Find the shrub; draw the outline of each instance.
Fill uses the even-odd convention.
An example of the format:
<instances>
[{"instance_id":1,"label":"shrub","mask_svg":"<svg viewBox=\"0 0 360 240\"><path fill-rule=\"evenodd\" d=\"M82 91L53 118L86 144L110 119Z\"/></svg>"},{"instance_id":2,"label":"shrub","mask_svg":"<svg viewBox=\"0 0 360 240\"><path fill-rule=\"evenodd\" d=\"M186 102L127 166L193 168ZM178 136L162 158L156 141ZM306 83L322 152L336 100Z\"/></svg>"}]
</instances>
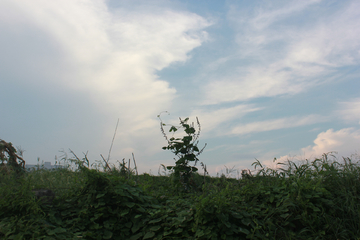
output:
<instances>
[{"instance_id":1,"label":"shrub","mask_svg":"<svg viewBox=\"0 0 360 240\"><path fill-rule=\"evenodd\" d=\"M169 132L176 132L180 128L184 128L186 135L181 138L177 138L171 137L169 140L164 130L163 126L167 126L161 120L160 126L163 134L168 143L168 146L165 146L161 149L172 151L178 158L175 163L175 166L167 166L167 169L174 170L175 181L179 183L183 186L185 190L189 190L192 184L189 182L192 173L196 173L199 169L195 165L199 161L198 157L202 152L206 146L206 144L201 150L197 147L198 143L197 139L199 138L200 132L200 124L198 118L197 119L198 130L197 134L193 122L190 126L187 122L189 118L183 120L180 118L180 127L171 126ZM194 166L190 166L191 161L195 163ZM160 118L160 115L157 116Z\"/></svg>"}]
</instances>

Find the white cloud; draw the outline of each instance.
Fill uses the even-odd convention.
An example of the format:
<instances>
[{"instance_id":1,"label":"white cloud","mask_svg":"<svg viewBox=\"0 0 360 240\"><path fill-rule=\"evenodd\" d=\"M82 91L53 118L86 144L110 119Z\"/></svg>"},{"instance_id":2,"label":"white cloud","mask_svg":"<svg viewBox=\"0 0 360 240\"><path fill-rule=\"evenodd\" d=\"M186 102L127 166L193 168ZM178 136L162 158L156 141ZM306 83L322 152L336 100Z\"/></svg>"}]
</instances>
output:
<instances>
[{"instance_id":1,"label":"white cloud","mask_svg":"<svg viewBox=\"0 0 360 240\"><path fill-rule=\"evenodd\" d=\"M356 98L346 102L340 102L339 105L339 110L336 111L336 115L345 120L346 121L352 122L353 121L358 121L360 125L360 98Z\"/></svg>"},{"instance_id":2,"label":"white cloud","mask_svg":"<svg viewBox=\"0 0 360 240\"><path fill-rule=\"evenodd\" d=\"M320 133L314 141L314 145L303 148L301 150L307 158L311 158L318 157L325 153L332 152L337 152L341 156L347 157L359 150L360 146L360 131L353 128L347 128L336 131L330 129L325 132Z\"/></svg>"},{"instance_id":3,"label":"white cloud","mask_svg":"<svg viewBox=\"0 0 360 240\"><path fill-rule=\"evenodd\" d=\"M359 44L360 34L356 31L360 26L359 22L360 18L359 12L355 10L360 7L359 2L354 2L341 11L337 12L333 15L324 17L316 23L312 29L306 31L302 31L301 34L295 34L286 59L290 63L299 65L302 63L316 64L320 66L339 67L349 65L360 64L360 42Z\"/></svg>"},{"instance_id":4,"label":"white cloud","mask_svg":"<svg viewBox=\"0 0 360 240\"><path fill-rule=\"evenodd\" d=\"M24 26L32 28L40 28L58 44L57 46L62 47L68 61L72 61L82 78L77 80L73 79L66 82L79 88L87 87L97 91L116 92L126 86L132 85L131 90L138 90L145 84L144 88L151 91L147 86L152 85L157 92L157 87L169 90L166 83L159 81L154 74L155 70L161 69L176 61L186 61L188 52L197 47L206 39L206 32L200 30L209 25L206 20L195 14L166 10L154 13L150 12L130 12L125 9L120 9L113 14L109 12L104 2L96 2L85 0L54 2L39 0L33 2L19 1L6 1L2 4L8 6L13 15L8 16L8 20L17 15L24 21L12 21L14 31ZM131 98L134 94L130 94L122 90ZM143 96L144 91L137 95ZM170 89L170 93L175 93Z\"/></svg>"},{"instance_id":5,"label":"white cloud","mask_svg":"<svg viewBox=\"0 0 360 240\"><path fill-rule=\"evenodd\" d=\"M295 161L303 161L307 159L311 161L317 158L321 158L323 154L331 153L336 157L338 161L342 162L342 157L348 157L353 158L355 155L354 162L360 159L356 156L359 156L360 150L360 130L352 128L346 128L336 131L330 129L325 132L321 132L313 142L315 144L307 146L301 149L301 155L288 155L282 156L275 162L268 160L262 162L268 167L275 168L277 163L285 162L288 160Z\"/></svg>"},{"instance_id":6,"label":"white cloud","mask_svg":"<svg viewBox=\"0 0 360 240\"><path fill-rule=\"evenodd\" d=\"M310 9L321 1L303 1L300 3L295 1L284 7L271 10L260 8L256 11L248 13L244 10L231 9L229 17L234 23L234 28L237 33L236 39L238 46L237 59L231 58L233 62L239 61L239 66L230 73L211 72L206 76L209 80L208 84L203 87L204 98L201 104L218 104L224 102L242 101L260 97L271 97L284 94L294 94L304 91L316 85L333 80L328 76L336 74L339 67L360 64L360 35L357 30L360 26L360 15L358 9L360 5L357 1L353 1L334 13L324 14L312 17L316 20L311 22L304 21L301 25L297 20L295 12L304 14L311 13Z\"/></svg>"},{"instance_id":7,"label":"white cloud","mask_svg":"<svg viewBox=\"0 0 360 240\"><path fill-rule=\"evenodd\" d=\"M121 143L116 143L127 153L136 144L138 148L143 145L154 145L158 141L149 141L150 132L158 131L156 116L159 112L170 107L177 91L165 81L158 78L155 72L177 61L185 61L189 58L188 53L195 48L200 46L207 38L207 33L203 30L212 23L193 13L176 11L175 9L154 6L150 9L133 7L128 9L121 8L109 10L105 1L77 0L52 1L38 0L31 1L19 0L6 0L0 2L0 30L3 35L0 46L1 55L0 61L6 63L2 73L18 81L19 86L29 84L41 87L41 89L61 87L67 91L87 93L99 110L99 118L107 118L111 123L119 117L120 121L117 137ZM113 133L113 125L104 127L103 134L110 138ZM22 71L15 71L5 66L16 66ZM18 46L27 51L18 51Z\"/></svg>"},{"instance_id":8,"label":"white cloud","mask_svg":"<svg viewBox=\"0 0 360 240\"><path fill-rule=\"evenodd\" d=\"M280 21L293 15L304 10L305 9L314 4L321 2L321 0L311 0L307 1L289 1L286 5L281 7L274 10L270 10L261 8L257 9L257 13L255 17L251 20L251 26L258 30L261 30L276 22Z\"/></svg>"},{"instance_id":9,"label":"white cloud","mask_svg":"<svg viewBox=\"0 0 360 240\"><path fill-rule=\"evenodd\" d=\"M238 105L238 106L227 108L223 108L215 110L207 110L197 109L193 111L190 116L193 116L193 118L198 117L202 128L206 130L203 136L211 136L213 137L217 135L223 135L226 130L227 124L235 119L238 119L250 112L257 111L262 108L257 108L250 105Z\"/></svg>"},{"instance_id":10,"label":"white cloud","mask_svg":"<svg viewBox=\"0 0 360 240\"><path fill-rule=\"evenodd\" d=\"M275 130L280 129L296 127L306 125L308 125L320 122L326 121L327 120L323 117L318 115L307 115L309 116L301 117L295 117L281 118L279 119L262 121L250 123L248 124L240 125L232 129L229 134L241 135L246 134L253 132L259 132Z\"/></svg>"},{"instance_id":11,"label":"white cloud","mask_svg":"<svg viewBox=\"0 0 360 240\"><path fill-rule=\"evenodd\" d=\"M216 80L212 81L205 86L203 91L206 98L202 102L203 105L216 104L223 102L241 101L261 97L272 97L283 94L294 94L300 92L313 83L307 82L305 78L309 72L300 73L300 70L296 72L290 71L283 65L276 63L268 66L248 67L247 70L238 70L235 75L226 76ZM322 71L316 67L310 67L308 68L314 72L314 75Z\"/></svg>"}]
</instances>

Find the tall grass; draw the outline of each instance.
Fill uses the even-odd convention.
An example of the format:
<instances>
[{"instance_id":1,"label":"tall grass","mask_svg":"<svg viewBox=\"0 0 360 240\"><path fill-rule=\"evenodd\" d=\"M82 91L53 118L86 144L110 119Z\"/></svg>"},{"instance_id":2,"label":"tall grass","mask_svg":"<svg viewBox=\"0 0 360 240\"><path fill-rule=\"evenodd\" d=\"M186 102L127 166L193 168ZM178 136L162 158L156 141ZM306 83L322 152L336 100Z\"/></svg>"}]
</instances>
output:
<instances>
[{"instance_id":1,"label":"tall grass","mask_svg":"<svg viewBox=\"0 0 360 240\"><path fill-rule=\"evenodd\" d=\"M82 159L65 157L61 160L66 167L53 170L40 169L28 172L19 177L14 174L0 174L0 239L187 239L360 239L360 166L349 158L337 161L325 153L322 158L297 163L292 161L277 164L275 169L265 167L257 160L253 165L255 171L243 170L240 179L232 179L225 176L217 177L203 176L194 172L189 180L193 188L185 190L177 188L172 180L173 174L166 172L158 177L147 174L138 175L124 162L119 162L119 166L102 166L99 162L91 167L86 156ZM51 204L46 204L36 197L33 189L51 189L55 194L55 198Z\"/></svg>"}]
</instances>

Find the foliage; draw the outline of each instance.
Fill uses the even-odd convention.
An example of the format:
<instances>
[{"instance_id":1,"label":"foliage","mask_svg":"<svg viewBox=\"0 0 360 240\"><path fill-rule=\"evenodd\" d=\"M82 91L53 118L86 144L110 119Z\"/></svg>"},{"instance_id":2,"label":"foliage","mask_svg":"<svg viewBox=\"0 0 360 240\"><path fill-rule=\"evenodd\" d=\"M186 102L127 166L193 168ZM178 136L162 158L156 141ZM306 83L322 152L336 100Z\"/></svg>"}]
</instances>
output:
<instances>
[{"instance_id":1,"label":"foliage","mask_svg":"<svg viewBox=\"0 0 360 240\"><path fill-rule=\"evenodd\" d=\"M202 152L206 146L206 144L201 150L197 147L198 143L197 139L199 138L200 132L200 124L198 118L197 119L198 130L197 134L193 124L190 125L186 122L190 119L186 117L183 121L180 117L180 127L172 126L169 131L175 133L179 128L183 128L186 134L186 135L181 138L172 137L169 139L166 134L164 130L163 126L167 126L161 120L160 124L161 130L164 136L168 143L169 144L161 149L166 150L170 150L178 157L177 161L175 158L175 166L167 166L167 169L174 171L175 181L181 183L185 190L189 190L193 185L190 180L193 173L197 173L198 169L195 165L199 161L198 157ZM194 166L190 166L190 162L194 162ZM158 117L160 118L160 114Z\"/></svg>"},{"instance_id":2,"label":"foliage","mask_svg":"<svg viewBox=\"0 0 360 240\"><path fill-rule=\"evenodd\" d=\"M173 187L169 180L170 176L135 175L121 174L123 164L106 172L90 168L87 159L69 159L77 164L77 169L38 170L25 173L21 178L6 174L0 176L0 239L184 239L360 239L360 166L349 158L343 159L343 163L331 161L325 153L322 158L300 164L289 161L285 163L278 163L278 168L272 169L263 167L259 161L254 162L257 172L243 171L241 180L223 177L206 177L205 183L202 176L194 173L192 179L201 187L202 191L182 192ZM56 196L52 205L48 206L35 198L33 188L48 188L53 190Z\"/></svg>"},{"instance_id":3,"label":"foliage","mask_svg":"<svg viewBox=\"0 0 360 240\"><path fill-rule=\"evenodd\" d=\"M0 168L4 174L5 172L8 174L13 171L15 171L18 176L24 173L25 162L21 157L17 155L17 151L16 150L10 142L5 142L4 140L0 139ZM19 152L22 153L22 151Z\"/></svg>"}]
</instances>

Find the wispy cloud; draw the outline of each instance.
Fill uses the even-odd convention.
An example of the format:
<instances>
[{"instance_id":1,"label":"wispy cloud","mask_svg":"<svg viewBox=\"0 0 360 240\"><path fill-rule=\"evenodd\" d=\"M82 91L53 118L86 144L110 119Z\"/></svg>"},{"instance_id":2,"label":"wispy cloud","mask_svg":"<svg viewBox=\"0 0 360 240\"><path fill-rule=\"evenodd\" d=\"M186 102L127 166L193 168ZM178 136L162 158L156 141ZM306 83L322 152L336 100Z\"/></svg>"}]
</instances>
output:
<instances>
[{"instance_id":1,"label":"wispy cloud","mask_svg":"<svg viewBox=\"0 0 360 240\"><path fill-rule=\"evenodd\" d=\"M337 116L349 122L356 121L358 121L360 125L360 98L356 98L354 99L349 100L351 101L341 102L339 104L339 108L335 113Z\"/></svg>"},{"instance_id":2,"label":"wispy cloud","mask_svg":"<svg viewBox=\"0 0 360 240\"><path fill-rule=\"evenodd\" d=\"M327 120L323 117L318 115L308 115L310 116L300 117L292 117L270 120L255 122L247 124L237 126L230 131L229 134L241 135L250 133L255 132L260 132L289 128L307 125L326 121Z\"/></svg>"},{"instance_id":3,"label":"wispy cloud","mask_svg":"<svg viewBox=\"0 0 360 240\"><path fill-rule=\"evenodd\" d=\"M336 114L348 123L359 120L359 99L348 99L354 92L358 66L360 62L360 4L357 0L329 1L306 0L302 1L232 1L224 3L211 1L201 4L197 1L139 0L127 1L64 0L60 1L34 0L1 0L0 5L0 88L1 112L6 113L0 120L1 125L9 127L0 129L0 133L5 139L25 147L29 163L37 158L52 160L59 149L71 149L78 153L89 150L89 159L99 159L99 153L106 154L113 136L116 120L120 119L110 160L129 158L134 151L140 170L158 169L159 163L173 163L172 152L160 150L166 143L159 128L159 121L156 116L167 109L173 116L162 117L165 123L179 124L178 117L190 117L190 122L199 117L202 129L200 144L207 141L209 153L201 155L210 167L230 165L238 160L241 166L250 166L255 157L260 159L286 155L297 144L309 146L307 133L297 137L296 141L288 140L298 126L312 134L311 129L329 126L336 117L325 117L333 109L334 98L329 92L341 91L342 101ZM332 145L331 140L341 139L341 134L334 130L318 137L329 140L327 146L324 139L306 150L318 152L341 145ZM276 140L268 134L253 134L286 128L286 136L280 130ZM344 133L343 141L357 141L351 131ZM327 90L315 91L314 86L323 85ZM337 121L336 125L341 129L349 126L339 126L343 122ZM345 85L337 84L339 78ZM324 125L317 123L327 121Z\"/></svg>"},{"instance_id":4,"label":"wispy cloud","mask_svg":"<svg viewBox=\"0 0 360 240\"><path fill-rule=\"evenodd\" d=\"M223 135L226 131L228 124L236 119L239 119L250 112L258 111L262 109L251 105L238 105L238 106L226 108L222 108L214 110L206 109L197 109L192 112L190 116L196 117L197 116L201 122L201 125L206 131L204 136L207 137L211 136L214 137L219 135Z\"/></svg>"},{"instance_id":5,"label":"wispy cloud","mask_svg":"<svg viewBox=\"0 0 360 240\"><path fill-rule=\"evenodd\" d=\"M254 29L258 30L262 30L273 24L277 22L285 19L304 10L314 4L321 2L321 0L306 0L302 1L290 1L285 4L281 3L282 6L277 5L275 0L266 6L266 10L264 7L260 7L255 10L255 16L249 20L250 26ZM238 21L234 15L240 10L235 10L235 12L229 15L234 21ZM244 17L241 17L242 21L244 21ZM240 11L244 14L246 11Z\"/></svg>"},{"instance_id":6,"label":"wispy cloud","mask_svg":"<svg viewBox=\"0 0 360 240\"><path fill-rule=\"evenodd\" d=\"M273 10L269 8L260 8L249 13L235 8L230 11L229 18L234 22L234 28L237 33L236 40L238 44L237 57L223 58L228 61L217 62L218 65L238 62L238 66L231 73L219 71L215 73L211 72L208 76L210 80L203 90L204 97L203 104L218 104L224 102L242 101L262 97L272 97L284 94L296 94L317 85L333 79L328 76L337 73L339 67L350 66L360 63L360 35L357 30L360 26L360 14L357 10L360 6L358 2L354 1L341 7L338 11L330 12L325 11L321 14L315 16L314 7L321 7L321 1L303 1L299 3L293 2L287 6ZM310 14L313 22L305 21L302 25L296 21L298 14Z\"/></svg>"}]
</instances>

